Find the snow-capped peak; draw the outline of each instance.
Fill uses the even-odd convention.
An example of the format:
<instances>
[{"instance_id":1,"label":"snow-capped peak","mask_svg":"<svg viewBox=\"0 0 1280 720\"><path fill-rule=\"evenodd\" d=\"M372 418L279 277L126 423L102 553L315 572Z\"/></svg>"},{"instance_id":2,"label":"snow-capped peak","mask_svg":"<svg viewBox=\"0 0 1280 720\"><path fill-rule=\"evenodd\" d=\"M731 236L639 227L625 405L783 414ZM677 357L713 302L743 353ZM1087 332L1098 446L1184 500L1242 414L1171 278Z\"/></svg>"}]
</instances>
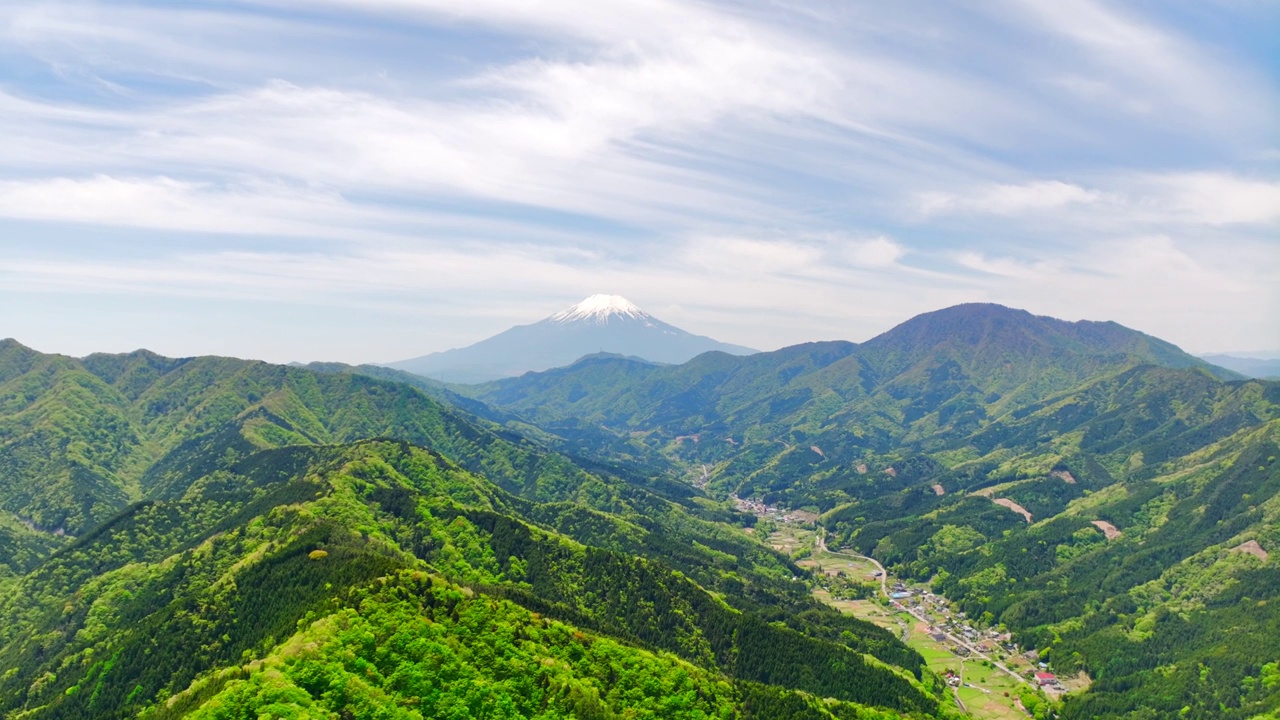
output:
<instances>
[{"instance_id":1,"label":"snow-capped peak","mask_svg":"<svg viewBox=\"0 0 1280 720\"><path fill-rule=\"evenodd\" d=\"M619 295L595 294L571 307L551 316L550 320L562 323L581 321L607 322L610 317L617 316L640 319L650 317L635 305Z\"/></svg>"}]
</instances>

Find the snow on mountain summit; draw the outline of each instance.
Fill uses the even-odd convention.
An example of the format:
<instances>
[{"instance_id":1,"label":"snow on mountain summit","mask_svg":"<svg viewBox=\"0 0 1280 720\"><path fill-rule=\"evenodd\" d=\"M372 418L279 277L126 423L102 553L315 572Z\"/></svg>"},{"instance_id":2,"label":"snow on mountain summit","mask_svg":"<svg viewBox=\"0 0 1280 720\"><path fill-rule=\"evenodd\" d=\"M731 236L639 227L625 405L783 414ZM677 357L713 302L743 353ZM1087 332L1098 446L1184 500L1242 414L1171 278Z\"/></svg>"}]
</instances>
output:
<instances>
[{"instance_id":1,"label":"snow on mountain summit","mask_svg":"<svg viewBox=\"0 0 1280 720\"><path fill-rule=\"evenodd\" d=\"M619 295L597 294L542 320L525 325L517 325L495 335L467 346L391 363L391 367L447 382L478 383L566 366L585 356L607 353L659 363L682 363L711 350L742 356L756 351L749 348L725 343L672 326L648 314Z\"/></svg>"},{"instance_id":2,"label":"snow on mountain summit","mask_svg":"<svg viewBox=\"0 0 1280 720\"><path fill-rule=\"evenodd\" d=\"M607 322L611 316L619 316L638 319L651 317L628 300L618 295L597 294L591 296L563 311L552 315L549 319L554 322L563 323L579 321L594 321L600 323Z\"/></svg>"}]
</instances>

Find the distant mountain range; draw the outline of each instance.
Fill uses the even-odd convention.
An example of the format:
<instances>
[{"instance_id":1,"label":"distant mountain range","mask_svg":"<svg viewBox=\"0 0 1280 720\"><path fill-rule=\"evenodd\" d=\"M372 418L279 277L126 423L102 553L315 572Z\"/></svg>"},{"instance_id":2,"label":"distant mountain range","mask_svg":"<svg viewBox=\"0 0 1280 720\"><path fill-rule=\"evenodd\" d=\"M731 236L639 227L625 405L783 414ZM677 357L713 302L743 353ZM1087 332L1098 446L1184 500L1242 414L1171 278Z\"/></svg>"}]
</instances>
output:
<instances>
[{"instance_id":1,"label":"distant mountain range","mask_svg":"<svg viewBox=\"0 0 1280 720\"><path fill-rule=\"evenodd\" d=\"M1232 370L1248 377L1257 378L1280 379L1280 358L1274 357L1253 357L1238 355L1216 353L1201 355L1200 357L1210 363Z\"/></svg>"},{"instance_id":2,"label":"distant mountain range","mask_svg":"<svg viewBox=\"0 0 1280 720\"><path fill-rule=\"evenodd\" d=\"M798 720L953 718L928 686L921 656L883 628L841 614L811 597L801 568L741 530L748 518L711 503L696 489L662 476L622 477L556 453L534 439L430 399L409 384L367 377L331 364L315 370L218 357L165 358L146 351L75 358L39 353L12 340L0 340L0 717L39 720L148 717L157 720L277 717L316 718L620 718Z\"/></svg>"},{"instance_id":3,"label":"distant mountain range","mask_svg":"<svg viewBox=\"0 0 1280 720\"><path fill-rule=\"evenodd\" d=\"M643 436L643 446L624 451L630 456L656 450L683 464L710 468L711 487L784 505L825 511L861 499L869 487L860 467L879 455L991 446L1003 433L1018 432L1020 445L1032 447L1069 435L1078 421L1117 406L1134 415L1107 432L1118 438L1129 423L1163 438L1135 445L1149 461L1190 444L1219 439L1266 417L1226 413L1204 429L1190 419L1194 404L1154 425L1139 389L1162 386L1196 398L1243 376L1185 353L1170 343L1113 322L1069 322L992 304L965 304L917 316L862 344L836 341L804 344L744 357L709 352L679 366L660 366L617 357L588 357L566 367L463 389L477 399L568 438L581 437L581 453L621 453L616 443ZM1038 435L1025 427L1046 406L1060 414ZM601 432L614 432L617 441L608 443Z\"/></svg>"},{"instance_id":4,"label":"distant mountain range","mask_svg":"<svg viewBox=\"0 0 1280 720\"><path fill-rule=\"evenodd\" d=\"M594 295L571 307L533 324L517 326L472 345L387 364L391 367L445 382L458 383L479 383L567 365L584 356L599 353L611 353L659 363L683 363L700 354L714 350L736 355L751 355L755 350L693 334L658 320L620 295Z\"/></svg>"},{"instance_id":5,"label":"distant mountain range","mask_svg":"<svg viewBox=\"0 0 1280 720\"><path fill-rule=\"evenodd\" d=\"M606 461L655 451L711 493L818 512L828 546L874 556L895 574L927 582L970 616L1004 624L1022 648L1034 648L1060 677L1083 672L1093 681L1087 692L1070 694L1055 715L1067 720L1185 717L1203 720L1276 720L1280 704L1276 650L1280 628L1280 383L1250 379L1187 354L1172 344L1111 322L1066 322L996 305L970 304L920 315L864 343L811 343L740 358L710 352L680 366L656 366L615 358L586 358L570 366L464 389Z\"/></svg>"},{"instance_id":6,"label":"distant mountain range","mask_svg":"<svg viewBox=\"0 0 1280 720\"><path fill-rule=\"evenodd\" d=\"M965 304L917 316L862 344L839 341L808 343L741 358L711 352L679 366L657 366L617 357L586 357L571 366L488 383L471 391L479 400L526 415L540 422L568 418L615 427L658 428L678 434L696 433L708 425L735 432L790 416L800 423L820 409L826 414L836 402L863 430L850 435L848 427L833 426L834 442L892 444L897 431L873 432L872 428L900 427L932 415L931 426L969 428L1092 379L1135 366L1150 365L1173 369L1195 369L1221 380L1241 380L1243 376L1185 353L1172 344L1113 322L1069 322L992 304Z\"/></svg>"},{"instance_id":7,"label":"distant mountain range","mask_svg":"<svg viewBox=\"0 0 1280 720\"><path fill-rule=\"evenodd\" d=\"M950 658L923 657L892 633L820 602L822 588L879 588L816 573L831 550L871 555L895 578L923 582L984 628L997 626L1081 689L1049 701L1027 684L1011 702L1061 720L1280 720L1280 382L1244 378L1148 335L1110 322L1068 322L991 304L966 304L920 315L864 343L821 341L742 357L712 350L676 366L638 359L632 350L586 354L569 365L481 384L452 386L393 368L319 363L297 368L220 357L166 358L145 351L74 359L0 340L0 718L144 718L162 720L256 717L642 717L756 720L956 720L960 715L937 673ZM808 512L821 539L782 556L764 542L775 520L744 514L743 498ZM657 323L627 302L606 295L549 318L559 326Z\"/></svg>"}]
</instances>

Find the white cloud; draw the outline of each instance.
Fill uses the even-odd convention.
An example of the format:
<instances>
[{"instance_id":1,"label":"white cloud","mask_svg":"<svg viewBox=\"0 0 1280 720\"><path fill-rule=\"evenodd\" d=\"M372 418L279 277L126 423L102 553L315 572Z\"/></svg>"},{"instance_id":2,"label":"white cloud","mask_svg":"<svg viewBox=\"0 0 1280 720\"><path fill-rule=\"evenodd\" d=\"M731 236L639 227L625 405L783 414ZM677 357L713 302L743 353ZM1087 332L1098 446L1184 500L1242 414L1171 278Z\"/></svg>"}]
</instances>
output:
<instances>
[{"instance_id":1,"label":"white cloud","mask_svg":"<svg viewBox=\"0 0 1280 720\"><path fill-rule=\"evenodd\" d=\"M971 251L964 251L955 255L955 262L963 267L990 275L1027 280L1048 279L1055 273L1062 270L1058 263L1044 261L1030 262L1009 257L989 257L982 253Z\"/></svg>"},{"instance_id":2,"label":"white cloud","mask_svg":"<svg viewBox=\"0 0 1280 720\"><path fill-rule=\"evenodd\" d=\"M1273 224L1280 220L1280 182L1252 179L1221 172L1190 172L1145 176L1138 180L1143 186L1138 204L1149 209L1158 216L1178 221L1201 223L1213 225L1248 224Z\"/></svg>"},{"instance_id":3,"label":"white cloud","mask_svg":"<svg viewBox=\"0 0 1280 720\"><path fill-rule=\"evenodd\" d=\"M1239 243L1227 254L1212 244L1158 234L1085 241L1068 251L1048 253L1029 247L1001 254L964 251L951 256L956 265L982 273L972 279L974 297L1065 319L1113 320L1196 351L1230 347L1242 343L1263 346L1280 342L1280 331L1273 321L1280 299L1280 257L1267 242Z\"/></svg>"},{"instance_id":4,"label":"white cloud","mask_svg":"<svg viewBox=\"0 0 1280 720\"><path fill-rule=\"evenodd\" d=\"M416 244L425 236L441 241L473 241L478 238L524 237L527 241L541 241L550 236L517 220L443 211L427 214L408 209L352 202L335 191L274 181L248 179L232 184L182 181L167 177L112 176L103 174L84 177L58 177L0 181L0 218L204 234L215 236L245 235L328 240L389 246ZM563 230L551 235L562 245L582 240L582 234Z\"/></svg>"},{"instance_id":5,"label":"white cloud","mask_svg":"<svg viewBox=\"0 0 1280 720\"><path fill-rule=\"evenodd\" d=\"M1074 214L1081 224L1095 227L1104 222L1115 228L1160 225L1268 225L1280 220L1280 182L1247 178L1224 172L1171 172L1144 174L1123 174L1107 178L1110 186L1106 191L1054 180L1034 181L1018 185L992 185L965 192L927 192L916 195L917 210L925 218L949 215L976 215L1009 216L1054 214L1055 219Z\"/></svg>"},{"instance_id":6,"label":"white cloud","mask_svg":"<svg viewBox=\"0 0 1280 720\"><path fill-rule=\"evenodd\" d=\"M819 270L825 253L818 245L804 242L764 240L735 237L699 237L686 244L679 256L679 262L688 267L696 268L709 274L759 278L776 275L811 275Z\"/></svg>"},{"instance_id":7,"label":"white cloud","mask_svg":"<svg viewBox=\"0 0 1280 720\"><path fill-rule=\"evenodd\" d=\"M921 213L926 216L954 213L967 213L1001 215L1010 215L1059 209L1070 205L1095 203L1103 198L1100 192L1076 185L1055 180L1031 182L1019 185L1004 184L987 186L966 195L938 192L921 193L918 197L918 205Z\"/></svg>"},{"instance_id":8,"label":"white cloud","mask_svg":"<svg viewBox=\"0 0 1280 720\"><path fill-rule=\"evenodd\" d=\"M1274 112L1274 93L1266 92L1260 78L1238 67L1226 66L1219 58L1167 28L1125 12L1102 0L1006 0L1005 5L1040 25L1045 30L1073 43L1083 53L1083 61L1069 71L1059 71L1048 80L1079 95L1082 100L1093 102L1105 101L1109 106L1140 115L1160 115L1160 122L1177 125L1198 123L1202 130L1209 130L1203 123L1208 118L1217 132L1257 125L1260 106L1269 105ZM1260 91L1252 96L1238 90L1250 86Z\"/></svg>"},{"instance_id":9,"label":"white cloud","mask_svg":"<svg viewBox=\"0 0 1280 720\"><path fill-rule=\"evenodd\" d=\"M204 183L183 182L166 177L144 178L122 178L102 175L85 178L48 178L25 181L0 181L0 216L28 220L48 220L191 231L291 235L324 235L329 223L373 219L376 213L351 207L333 193L312 192L254 182L238 188L215 187Z\"/></svg>"},{"instance_id":10,"label":"white cloud","mask_svg":"<svg viewBox=\"0 0 1280 720\"><path fill-rule=\"evenodd\" d=\"M874 268L882 268L895 265L906 253L906 249L899 243L887 237L882 236L866 240L852 240L843 247L844 255L853 265Z\"/></svg>"},{"instance_id":11,"label":"white cloud","mask_svg":"<svg viewBox=\"0 0 1280 720\"><path fill-rule=\"evenodd\" d=\"M351 253L226 251L222 252L184 252L144 261L9 259L3 269L12 276L9 281L33 290L59 288L152 296L263 299L294 302L310 302L323 296L340 305L356 298L403 298L418 295L442 295L470 289L483 282L528 293L542 293L579 279L581 272L563 256L547 249L515 246L493 247L439 247L411 250L367 250Z\"/></svg>"},{"instance_id":12,"label":"white cloud","mask_svg":"<svg viewBox=\"0 0 1280 720\"><path fill-rule=\"evenodd\" d=\"M1280 281L1280 259L1263 243L1227 255L1164 235L1085 243L1070 253L1048 256L1032 251L946 255L957 267L921 280L919 270L899 263L868 268L842 263L840 253L845 244L832 239L796 241L713 237L694 237L667 256L623 263L601 254L537 245L438 245L392 250L373 246L344 252L175 252L149 260L0 257L0 285L5 292L80 293L96 298L141 296L146 307L170 307L187 299L206 300L218 308L245 301L263 308L295 307L292 315L314 315L319 328L335 312L367 317L382 327L421 328L413 332L391 332L360 345L326 346L323 334L302 347L292 331L235 353L279 359L334 358L355 361L383 361L470 343L515 324L535 320L600 289L623 294L671 323L723 339L764 348L822 338L863 340L914 314L961 302L990 301L1069 319L1111 319L1197 349L1279 341L1271 318ZM240 319L245 328L267 336L271 319L250 314ZM127 343L148 345L145 327L129 327ZM1239 307L1258 308L1259 312L1239 314Z\"/></svg>"},{"instance_id":13,"label":"white cloud","mask_svg":"<svg viewBox=\"0 0 1280 720\"><path fill-rule=\"evenodd\" d=\"M580 40L617 41L635 37L653 37L673 30L685 32L709 32L734 23L695 4L662 0L614 0L607 4L585 0L473 0L463 3L446 0L320 0L318 4L366 13L373 12L417 16L433 23L442 19L489 24L512 29L560 37L567 33ZM258 4L285 7L285 2L260 2Z\"/></svg>"},{"instance_id":14,"label":"white cloud","mask_svg":"<svg viewBox=\"0 0 1280 720\"><path fill-rule=\"evenodd\" d=\"M747 152L763 164L806 172L795 151L807 147L837 163L831 171L847 175L851 166L821 148L834 140L849 147L880 145L902 148L892 163L924 164L923 151L942 164L965 161L941 145L920 141L923 130L963 136L1033 117L993 86L903 62L888 54L815 42L792 32L695 3L644 1L602 5L574 0L532 4L500 0L472 3L393 0L374 3L330 3L351 11L407 13L429 24L451 19L547 34L566 48L495 65L430 92L401 92L263 77L209 94L172 98L130 110L101 111L64 103L11 102L13 114L0 124L16 142L0 147L0 159L13 167L43 167L62 174L90 172L166 175L180 181L246 175L333 188L486 199L640 221L719 217L751 222L787 211L768 184L725 168L726 152ZM30 48L56 42L48 37L70 26L82 34L101 22L93 41L115 49L141 30L112 26L110 16L88 5L83 18L61 5L57 13L30 10L20 38ZM192 30L165 12L149 23L142 10L132 9L135 25L182 34ZM154 65L185 61L170 43L151 47ZM219 63L209 62L190 73L225 71ZM865 171L884 181L884 167ZM876 148L882 160L895 154Z\"/></svg>"},{"instance_id":15,"label":"white cloud","mask_svg":"<svg viewBox=\"0 0 1280 720\"><path fill-rule=\"evenodd\" d=\"M812 234L814 219L797 205L805 192L769 185L777 170L865 188L860 213L880 195L915 192L924 217L964 214L1010 216L1099 203L1102 191L1058 180L981 184L982 190L918 192L924 178L947 178L970 187L998 167L950 144L954 138L1001 145L1027 127L1052 128L1057 119L1010 88L956 70L907 60L864 22L890 10L861 8L859 43L814 42L813 29L788 14L783 22L762 22L767 15L678 0L628 0L603 6L586 0L445 2L441 0L332 0L326 4L343 12L381 13L438 28L458 22L541 36L546 43L510 62L491 64L434 89L257 78L214 91L112 110L0 94L0 127L13 141L0 145L0 162L29 176L165 177L191 187L190 194L255 182L353 196L453 202L469 199L592 215L669 231L728 224L774 224ZM73 53L58 36L69 32L95 51L81 61L90 65L143 35L184 37L207 20L223 43L239 21L248 35L276 38L290 20L231 13L128 10L129 28L96 4L43 6L23 4L8 13L10 35L25 47ZM146 43L134 66L192 63L191 76L227 73L226 61L178 59L183 42ZM1154 31L1103 12L1105 38L1148 38ZM251 222L246 206L224 228L271 225L288 208L274 211L264 202L255 206L267 217ZM911 41L959 43L962 33L932 34ZM228 54L256 58L251 42ZM1085 31L1071 24L1058 30L1073 37ZM745 162L759 165L756 174L739 172ZM1062 18L1027 12L1053 25ZM884 27L909 27L904 16ZM325 26L312 19L300 31ZM191 213L187 229L205 214ZM156 214L136 213L141 224Z\"/></svg>"},{"instance_id":16,"label":"white cloud","mask_svg":"<svg viewBox=\"0 0 1280 720\"><path fill-rule=\"evenodd\" d=\"M0 262L7 289L292 302L427 317L441 347L548 312L589 292L614 291L673 307L673 321L761 348L818 337L862 338L912 313L966 300L996 300L1048 313L1124 318L1143 329L1165 322L1159 303L1180 309L1204 337L1263 333L1276 322L1274 239L1257 237L1277 224L1277 182L1255 170L1275 123L1274 89L1187 37L1097 0L1009 1L972 10L872 2L797 7L695 0L369 0L326 0L301 18L284 2L221 3L201 11L92 2L17 2L0 7L0 43L49 75L25 86L15 75L0 86L0 217L13 218L26 255ZM127 261L39 245L66 223L148 228L200 249L179 255L152 248ZM224 253L229 234L292 237L294 252ZM299 238L353 240L333 256L311 253ZM452 315L493 318L493 328L450 326ZM1126 291L1143 298L1122 309Z\"/></svg>"}]
</instances>

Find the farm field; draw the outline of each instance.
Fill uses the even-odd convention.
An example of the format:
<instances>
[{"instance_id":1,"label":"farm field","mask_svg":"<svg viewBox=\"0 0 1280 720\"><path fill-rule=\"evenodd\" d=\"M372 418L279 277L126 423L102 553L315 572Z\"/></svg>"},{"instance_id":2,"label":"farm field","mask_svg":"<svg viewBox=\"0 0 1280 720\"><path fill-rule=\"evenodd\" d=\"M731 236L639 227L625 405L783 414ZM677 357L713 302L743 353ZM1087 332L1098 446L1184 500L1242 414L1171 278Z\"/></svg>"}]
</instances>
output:
<instances>
[{"instance_id":1,"label":"farm field","mask_svg":"<svg viewBox=\"0 0 1280 720\"><path fill-rule=\"evenodd\" d=\"M966 659L953 652L949 641L938 641L931 637L928 625L905 611L895 610L882 604L879 592L872 598L852 599L835 595L832 591L821 586L821 579L830 574L843 581L879 584L876 565L868 560L823 550L813 531L793 525L782 525L767 539L770 545L786 553L807 547L809 554L796 563L816 573L820 580L812 592L815 597L843 612L868 621L895 632L909 645L921 654L932 671L944 676L949 671L962 677L962 685L955 690L970 716L984 720L1023 720L1029 716L1021 707L1017 699L1020 683L1007 674L977 658ZM1031 664L1021 657L1005 659L1006 665L1020 673L1031 671Z\"/></svg>"}]
</instances>

